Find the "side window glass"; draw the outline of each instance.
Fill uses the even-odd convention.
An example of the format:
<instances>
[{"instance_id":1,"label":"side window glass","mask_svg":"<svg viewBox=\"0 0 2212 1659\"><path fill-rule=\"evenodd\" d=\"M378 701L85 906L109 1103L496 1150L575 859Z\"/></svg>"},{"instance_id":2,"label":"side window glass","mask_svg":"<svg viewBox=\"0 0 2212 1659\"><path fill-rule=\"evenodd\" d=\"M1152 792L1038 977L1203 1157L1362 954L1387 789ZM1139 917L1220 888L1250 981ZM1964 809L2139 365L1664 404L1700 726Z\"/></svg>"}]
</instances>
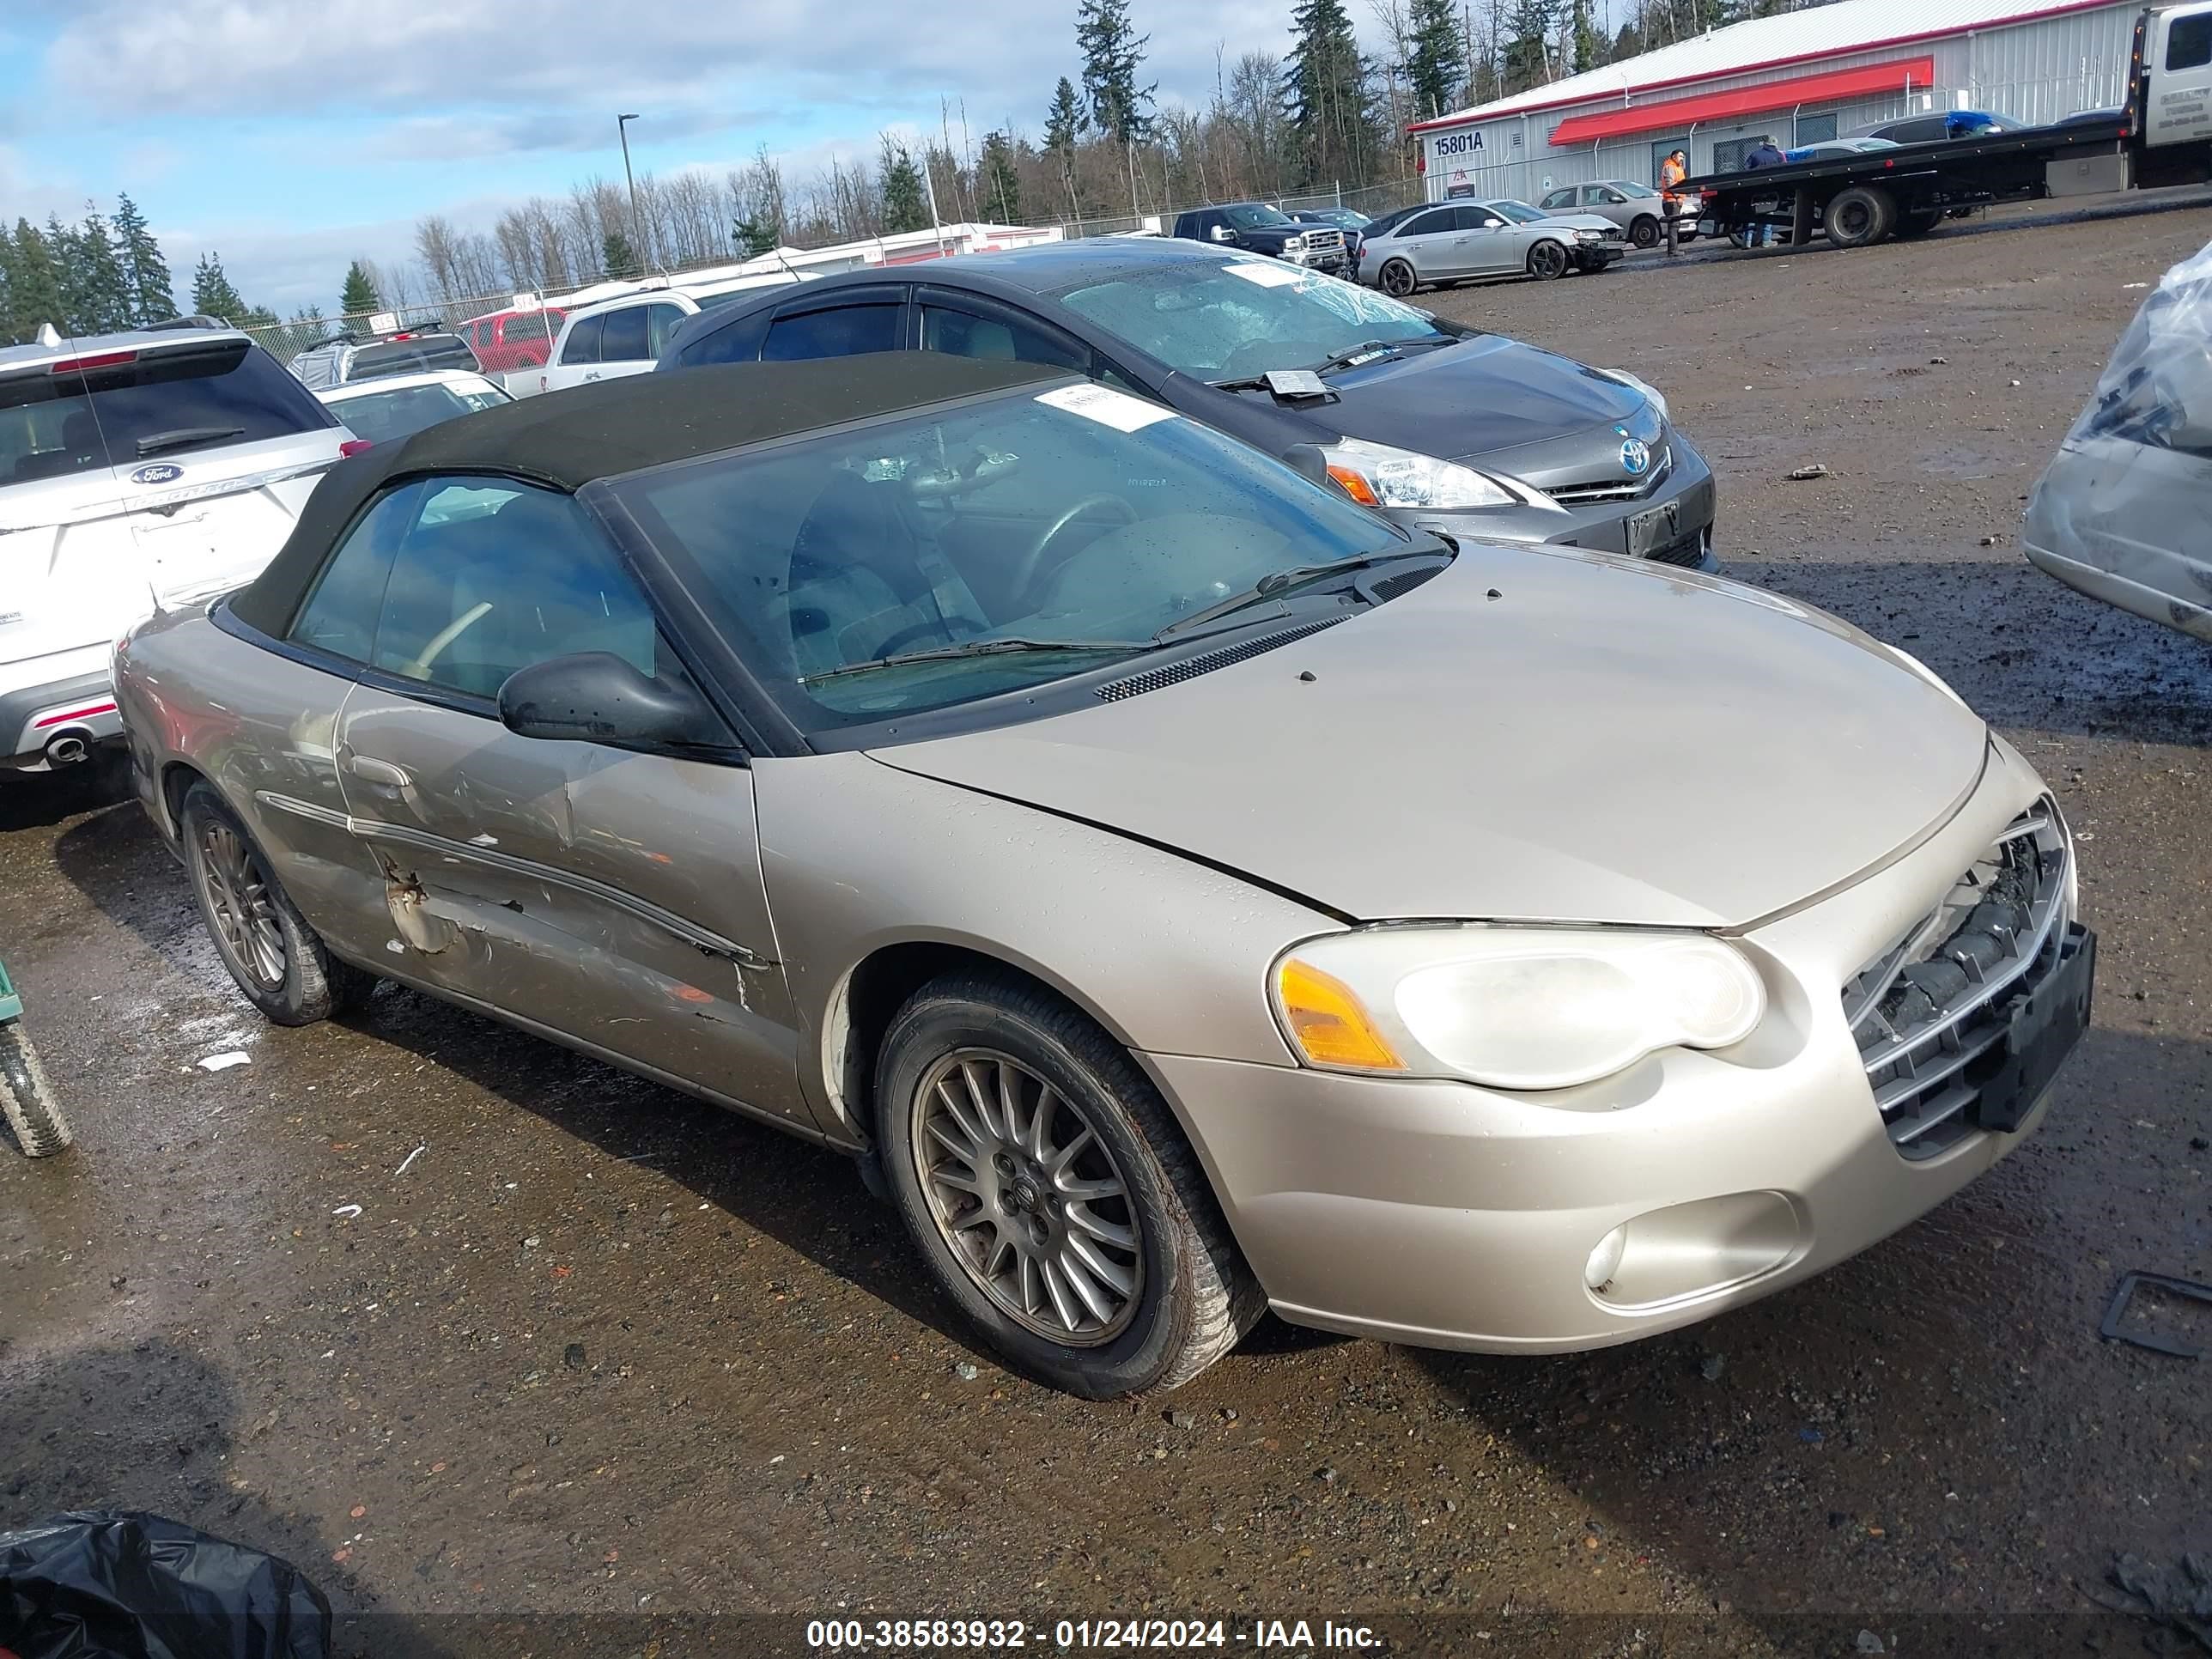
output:
<instances>
[{"instance_id":1,"label":"side window glass","mask_svg":"<svg viewBox=\"0 0 2212 1659\"><path fill-rule=\"evenodd\" d=\"M656 304L647 308L648 322L647 355L657 361L665 349L669 337L689 314L679 307L670 304Z\"/></svg>"},{"instance_id":2,"label":"side window glass","mask_svg":"<svg viewBox=\"0 0 2212 1659\"><path fill-rule=\"evenodd\" d=\"M609 312L604 316L604 332L600 352L601 362L608 362L636 361L647 357L647 307L632 306Z\"/></svg>"},{"instance_id":3,"label":"side window glass","mask_svg":"<svg viewBox=\"0 0 2212 1659\"><path fill-rule=\"evenodd\" d=\"M576 322L561 349L562 365L592 364L600 361L603 317L594 316Z\"/></svg>"},{"instance_id":4,"label":"side window glass","mask_svg":"<svg viewBox=\"0 0 2212 1659\"><path fill-rule=\"evenodd\" d=\"M975 359L1023 362L1083 370L1089 356L1084 348L1058 334L1006 313L988 316L926 302L922 311L922 349Z\"/></svg>"},{"instance_id":5,"label":"side window glass","mask_svg":"<svg viewBox=\"0 0 2212 1659\"><path fill-rule=\"evenodd\" d=\"M1422 236L1449 229L1451 226L1451 216L1449 210L1419 215L1402 227L1399 234L1402 237L1411 238Z\"/></svg>"},{"instance_id":6,"label":"side window glass","mask_svg":"<svg viewBox=\"0 0 2212 1659\"><path fill-rule=\"evenodd\" d=\"M364 664L371 660L377 624L395 554L414 520L422 487L411 483L382 497L362 515L325 567L289 632L290 641Z\"/></svg>"},{"instance_id":7,"label":"side window glass","mask_svg":"<svg viewBox=\"0 0 2212 1659\"><path fill-rule=\"evenodd\" d=\"M1571 189L1561 189L1551 192L1543 198L1539 205L1545 210L1556 210L1572 205L1573 193Z\"/></svg>"},{"instance_id":8,"label":"side window glass","mask_svg":"<svg viewBox=\"0 0 2212 1659\"><path fill-rule=\"evenodd\" d=\"M567 495L500 480L460 477L424 481L416 519L392 561L372 661L381 671L455 692L490 698L517 669L574 652L609 651L648 677L657 674L657 631L649 605L596 523Z\"/></svg>"},{"instance_id":9,"label":"side window glass","mask_svg":"<svg viewBox=\"0 0 2212 1659\"><path fill-rule=\"evenodd\" d=\"M897 326L902 307L896 303L874 303L816 310L781 317L769 328L762 354L763 361L799 361L898 349Z\"/></svg>"},{"instance_id":10,"label":"side window glass","mask_svg":"<svg viewBox=\"0 0 2212 1659\"><path fill-rule=\"evenodd\" d=\"M2164 67L2168 71L2198 68L2212 63L2212 13L2179 17L2170 26Z\"/></svg>"}]
</instances>

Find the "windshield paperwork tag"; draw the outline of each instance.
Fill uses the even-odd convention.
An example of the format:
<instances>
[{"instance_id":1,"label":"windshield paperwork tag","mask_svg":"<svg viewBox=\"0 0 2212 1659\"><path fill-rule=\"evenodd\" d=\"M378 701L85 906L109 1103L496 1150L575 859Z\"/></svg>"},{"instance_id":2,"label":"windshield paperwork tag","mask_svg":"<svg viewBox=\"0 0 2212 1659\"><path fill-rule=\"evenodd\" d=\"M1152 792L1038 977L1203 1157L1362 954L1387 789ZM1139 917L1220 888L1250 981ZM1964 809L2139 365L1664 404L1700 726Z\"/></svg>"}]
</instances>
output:
<instances>
[{"instance_id":1,"label":"windshield paperwork tag","mask_svg":"<svg viewBox=\"0 0 2212 1659\"><path fill-rule=\"evenodd\" d=\"M1227 271L1263 287L1276 287L1296 284L1305 279L1308 273L1300 268L1271 261L1267 263L1233 263L1224 267Z\"/></svg>"},{"instance_id":2,"label":"windshield paperwork tag","mask_svg":"<svg viewBox=\"0 0 2212 1659\"><path fill-rule=\"evenodd\" d=\"M1036 401L1130 434L1162 421L1175 418L1175 411L1102 386L1088 385L1063 387L1036 395Z\"/></svg>"}]
</instances>

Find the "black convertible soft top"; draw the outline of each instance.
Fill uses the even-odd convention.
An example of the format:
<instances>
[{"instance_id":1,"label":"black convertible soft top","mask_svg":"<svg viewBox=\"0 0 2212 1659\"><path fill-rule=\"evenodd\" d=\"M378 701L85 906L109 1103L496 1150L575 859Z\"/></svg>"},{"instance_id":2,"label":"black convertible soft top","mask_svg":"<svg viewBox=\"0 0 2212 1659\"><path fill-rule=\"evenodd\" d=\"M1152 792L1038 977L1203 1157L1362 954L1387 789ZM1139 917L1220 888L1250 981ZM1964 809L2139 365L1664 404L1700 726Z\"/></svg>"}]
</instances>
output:
<instances>
[{"instance_id":1,"label":"black convertible soft top","mask_svg":"<svg viewBox=\"0 0 2212 1659\"><path fill-rule=\"evenodd\" d=\"M572 493L593 481L934 403L1069 376L1066 368L911 350L796 362L732 364L649 373L530 398L434 425L395 445L381 445L338 464L319 482L283 547L256 580L233 596L228 607L239 620L269 635L283 635L335 540L386 485L411 477L463 473L510 477Z\"/></svg>"}]
</instances>

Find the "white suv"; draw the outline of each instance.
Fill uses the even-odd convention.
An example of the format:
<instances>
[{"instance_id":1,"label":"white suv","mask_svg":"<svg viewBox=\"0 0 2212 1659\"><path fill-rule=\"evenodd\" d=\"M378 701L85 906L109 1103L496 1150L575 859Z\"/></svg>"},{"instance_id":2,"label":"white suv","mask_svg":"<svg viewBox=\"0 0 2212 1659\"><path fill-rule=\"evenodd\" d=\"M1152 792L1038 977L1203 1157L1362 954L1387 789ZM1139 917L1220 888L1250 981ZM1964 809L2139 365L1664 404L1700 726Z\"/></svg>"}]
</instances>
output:
<instances>
[{"instance_id":1,"label":"white suv","mask_svg":"<svg viewBox=\"0 0 2212 1659\"><path fill-rule=\"evenodd\" d=\"M351 448L353 434L271 356L238 331L187 325L62 341L49 327L33 345L0 348L0 771L40 771L85 758L94 743L120 735L109 679L113 643L146 614L203 600L251 579L276 553L320 476Z\"/></svg>"},{"instance_id":2,"label":"white suv","mask_svg":"<svg viewBox=\"0 0 2212 1659\"><path fill-rule=\"evenodd\" d=\"M507 376L507 389L519 397L652 371L672 333L688 317L738 299L760 288L793 285L811 275L771 273L684 288L659 288L628 295L569 312L549 361L534 372L520 370Z\"/></svg>"}]
</instances>

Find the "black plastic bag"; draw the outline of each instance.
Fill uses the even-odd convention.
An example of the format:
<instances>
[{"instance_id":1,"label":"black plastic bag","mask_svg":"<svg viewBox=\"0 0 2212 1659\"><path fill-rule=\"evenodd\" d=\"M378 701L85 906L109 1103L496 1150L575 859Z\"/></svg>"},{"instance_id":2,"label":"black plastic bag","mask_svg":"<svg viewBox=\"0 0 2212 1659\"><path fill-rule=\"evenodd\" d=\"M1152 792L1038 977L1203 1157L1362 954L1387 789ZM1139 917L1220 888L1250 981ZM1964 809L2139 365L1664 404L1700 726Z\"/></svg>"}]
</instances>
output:
<instances>
[{"instance_id":1,"label":"black plastic bag","mask_svg":"<svg viewBox=\"0 0 2212 1659\"><path fill-rule=\"evenodd\" d=\"M61 1514L24 1529L0 1534L0 1646L21 1659L328 1659L331 1638L331 1611L322 1594L288 1562L156 1516L126 1510Z\"/></svg>"}]
</instances>

